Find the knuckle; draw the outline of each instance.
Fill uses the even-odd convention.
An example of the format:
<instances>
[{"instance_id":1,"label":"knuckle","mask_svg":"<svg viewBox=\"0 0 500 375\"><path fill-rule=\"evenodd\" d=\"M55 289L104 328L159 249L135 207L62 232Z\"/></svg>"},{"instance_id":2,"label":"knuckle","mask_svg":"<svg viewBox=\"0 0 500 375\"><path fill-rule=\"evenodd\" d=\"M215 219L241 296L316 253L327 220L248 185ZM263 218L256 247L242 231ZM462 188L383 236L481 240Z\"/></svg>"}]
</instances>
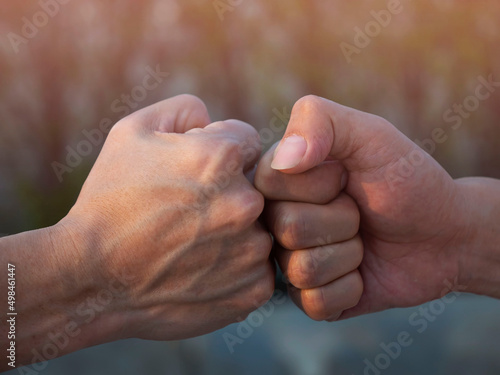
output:
<instances>
[{"instance_id":1,"label":"knuckle","mask_svg":"<svg viewBox=\"0 0 500 375\"><path fill-rule=\"evenodd\" d=\"M267 231L263 230L259 230L257 234L253 236L252 253L252 259L256 262L262 264L262 261L268 261L272 248L272 240L270 235Z\"/></svg>"},{"instance_id":2,"label":"knuckle","mask_svg":"<svg viewBox=\"0 0 500 375\"><path fill-rule=\"evenodd\" d=\"M138 121L131 116L128 116L115 124L111 129L108 137L113 140L120 141L128 138L134 134L136 134L137 122Z\"/></svg>"},{"instance_id":3,"label":"knuckle","mask_svg":"<svg viewBox=\"0 0 500 375\"><path fill-rule=\"evenodd\" d=\"M297 210L290 207L282 207L278 212L276 218L276 236L284 247L288 249L300 249L303 242L303 238L305 230L305 222L302 214Z\"/></svg>"},{"instance_id":4,"label":"knuckle","mask_svg":"<svg viewBox=\"0 0 500 375\"><path fill-rule=\"evenodd\" d=\"M269 196L272 191L272 187L276 182L276 176L272 169L271 169L269 164L261 161L258 166L255 176L255 180L254 182L256 189L260 191L265 197Z\"/></svg>"},{"instance_id":5,"label":"knuckle","mask_svg":"<svg viewBox=\"0 0 500 375\"><path fill-rule=\"evenodd\" d=\"M243 169L237 153L235 142L230 139L221 137L215 137L207 137L195 139L189 146L191 150L197 150L189 156L190 162L194 164L192 168L199 172L198 178L205 183L209 183L215 181L219 178L231 180L234 177L242 173ZM225 183L229 186L229 180Z\"/></svg>"},{"instance_id":6,"label":"knuckle","mask_svg":"<svg viewBox=\"0 0 500 375\"><path fill-rule=\"evenodd\" d=\"M394 133L397 129L391 122L384 118L377 115L371 114L367 114L367 119L365 119L366 123L370 123L370 130L374 133L372 134L377 134L381 136L393 137Z\"/></svg>"},{"instance_id":7,"label":"knuckle","mask_svg":"<svg viewBox=\"0 0 500 375\"><path fill-rule=\"evenodd\" d=\"M205 104L204 103L201 99L194 95L190 94L181 94L176 97L176 98L183 101L186 104L195 107L205 108Z\"/></svg>"},{"instance_id":8,"label":"knuckle","mask_svg":"<svg viewBox=\"0 0 500 375\"><path fill-rule=\"evenodd\" d=\"M352 214L351 220L352 224L352 228L349 234L351 238L355 236L359 233L360 225L360 221L361 219L360 214L358 209L356 208L357 209L351 211L351 216Z\"/></svg>"},{"instance_id":9,"label":"knuckle","mask_svg":"<svg viewBox=\"0 0 500 375\"><path fill-rule=\"evenodd\" d=\"M241 190L238 195L237 204L238 209L239 213L239 220L244 224L250 224L256 221L262 213L264 209L265 201L263 196L256 190L249 186Z\"/></svg>"},{"instance_id":10,"label":"knuckle","mask_svg":"<svg viewBox=\"0 0 500 375\"><path fill-rule=\"evenodd\" d=\"M211 125L211 130L216 130L218 133L206 140L208 144L209 142L209 147L207 147L207 151L212 154L212 153L223 155L231 154L237 151L239 144L235 138L228 136L225 132L225 124L222 122L217 122Z\"/></svg>"},{"instance_id":11,"label":"knuckle","mask_svg":"<svg viewBox=\"0 0 500 375\"><path fill-rule=\"evenodd\" d=\"M198 162L205 166L205 169L213 171L207 175L218 174L227 174L232 176L237 174L243 170L238 153L236 141L230 138L219 136L212 136L199 140L197 144L194 146L197 151L195 157Z\"/></svg>"},{"instance_id":12,"label":"knuckle","mask_svg":"<svg viewBox=\"0 0 500 375\"><path fill-rule=\"evenodd\" d=\"M229 137L220 137L213 146L217 148L217 154L221 161L226 164L230 161L236 161L243 172L243 157L241 149L241 144L235 138ZM213 152L210 146L208 152Z\"/></svg>"},{"instance_id":13,"label":"knuckle","mask_svg":"<svg viewBox=\"0 0 500 375\"><path fill-rule=\"evenodd\" d=\"M302 290L302 303L305 311L308 316L312 319L318 321L322 321L328 318L332 314L327 309L322 288L315 288L315 289Z\"/></svg>"},{"instance_id":14,"label":"knuckle","mask_svg":"<svg viewBox=\"0 0 500 375\"><path fill-rule=\"evenodd\" d=\"M348 235L352 238L358 234L360 226L361 218L360 212L358 207L356 203L352 198L345 194L342 194L341 198L342 202L342 209L343 219L345 223L349 223L349 228Z\"/></svg>"},{"instance_id":15,"label":"knuckle","mask_svg":"<svg viewBox=\"0 0 500 375\"><path fill-rule=\"evenodd\" d=\"M187 108L188 110L183 111L180 118L191 123L195 124L195 126L202 126L210 122L207 108L205 104L201 99L196 96L189 94L182 94L176 98L182 102L183 108Z\"/></svg>"},{"instance_id":16,"label":"knuckle","mask_svg":"<svg viewBox=\"0 0 500 375\"><path fill-rule=\"evenodd\" d=\"M240 234L249 230L252 224L256 223L264 207L264 198L258 194L251 192L246 193L242 192L235 193L218 191L212 195L208 196L207 201L203 207L212 207L209 215L212 219L207 222L210 227L234 234Z\"/></svg>"},{"instance_id":17,"label":"knuckle","mask_svg":"<svg viewBox=\"0 0 500 375\"><path fill-rule=\"evenodd\" d=\"M394 125L391 122L384 118L380 116L373 114L369 114L373 121L373 126L377 127L381 129L387 129L392 130L394 129Z\"/></svg>"},{"instance_id":18,"label":"knuckle","mask_svg":"<svg viewBox=\"0 0 500 375\"><path fill-rule=\"evenodd\" d=\"M115 152L122 150L128 146L126 145L131 145L136 146L140 144L144 146L144 143L140 142L144 140L144 133L138 132L139 125L136 120L130 119L124 119L119 122L113 126L105 139L105 146Z\"/></svg>"},{"instance_id":19,"label":"knuckle","mask_svg":"<svg viewBox=\"0 0 500 375\"><path fill-rule=\"evenodd\" d=\"M344 309L348 309L353 307L357 305L360 300L364 290L362 277L357 270L349 275L350 279L349 278L349 283L348 290L350 290L349 296L346 300L345 304Z\"/></svg>"},{"instance_id":20,"label":"knuckle","mask_svg":"<svg viewBox=\"0 0 500 375\"><path fill-rule=\"evenodd\" d=\"M264 200L263 196L249 185L248 187L239 187L236 193L232 187L230 192L228 189L223 195L221 188L217 193L217 197L213 198L212 202L215 212L213 217L218 219L214 222L233 233L240 233L249 229L252 224L256 223L259 217L262 213L264 209Z\"/></svg>"},{"instance_id":21,"label":"knuckle","mask_svg":"<svg viewBox=\"0 0 500 375\"><path fill-rule=\"evenodd\" d=\"M311 251L304 250L301 254L296 254L292 255L288 268L288 277L290 281L295 287L303 289L309 288L315 286L317 279L317 263Z\"/></svg>"},{"instance_id":22,"label":"knuckle","mask_svg":"<svg viewBox=\"0 0 500 375\"><path fill-rule=\"evenodd\" d=\"M323 99L317 96L313 95L307 95L298 100L295 105L293 110L301 114L306 114L313 113L318 111L322 108L324 104Z\"/></svg>"},{"instance_id":23,"label":"knuckle","mask_svg":"<svg viewBox=\"0 0 500 375\"><path fill-rule=\"evenodd\" d=\"M274 285L275 277L274 272L270 264L266 266L265 274L257 282L250 298L253 302L252 305L256 308L260 307L266 303L271 299L275 289L275 283Z\"/></svg>"},{"instance_id":24,"label":"knuckle","mask_svg":"<svg viewBox=\"0 0 500 375\"><path fill-rule=\"evenodd\" d=\"M352 254L354 261L355 266L356 268L360 266L363 260L364 256L364 244L360 235L358 235L354 237L353 242L353 249Z\"/></svg>"}]
</instances>

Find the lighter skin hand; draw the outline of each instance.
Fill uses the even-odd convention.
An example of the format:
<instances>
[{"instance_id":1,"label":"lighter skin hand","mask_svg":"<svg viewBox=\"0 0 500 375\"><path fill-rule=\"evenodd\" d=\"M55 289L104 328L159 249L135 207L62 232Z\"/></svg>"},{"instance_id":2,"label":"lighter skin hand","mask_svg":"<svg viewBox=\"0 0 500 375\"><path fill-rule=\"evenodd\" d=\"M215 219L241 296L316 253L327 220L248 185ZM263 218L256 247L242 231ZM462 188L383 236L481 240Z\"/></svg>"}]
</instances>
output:
<instances>
[{"instance_id":1,"label":"lighter skin hand","mask_svg":"<svg viewBox=\"0 0 500 375\"><path fill-rule=\"evenodd\" d=\"M18 326L17 349L18 365L46 360L44 349L53 343L50 337L64 335L69 340L56 352L57 357L90 346L130 337L158 340L176 340L205 334L242 319L269 299L274 289L274 267L269 258L272 244L269 234L257 221L264 207L264 198L243 175L253 168L260 154L257 132L249 125L233 120L211 124L205 106L199 99L184 95L167 100L140 111L123 120L113 128L83 188L76 204L62 221L53 227L0 239L2 262L19 264L17 309L23 320ZM5 341L7 327L4 321L0 334ZM75 336L66 336L69 323ZM106 294L108 303L101 303Z\"/></svg>"}]
</instances>

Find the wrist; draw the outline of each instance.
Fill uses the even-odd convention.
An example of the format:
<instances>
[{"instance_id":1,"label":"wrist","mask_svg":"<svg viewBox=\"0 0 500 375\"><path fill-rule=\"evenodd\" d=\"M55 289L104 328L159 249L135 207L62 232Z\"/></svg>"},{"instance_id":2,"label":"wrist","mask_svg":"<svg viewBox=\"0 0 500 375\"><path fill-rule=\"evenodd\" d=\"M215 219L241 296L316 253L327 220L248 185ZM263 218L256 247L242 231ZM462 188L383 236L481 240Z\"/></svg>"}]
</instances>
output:
<instances>
[{"instance_id":1,"label":"wrist","mask_svg":"<svg viewBox=\"0 0 500 375\"><path fill-rule=\"evenodd\" d=\"M14 260L17 264L18 280L18 313L20 321L17 340L20 354L19 361L24 364L42 362L88 347L116 340L120 322L119 315L114 312L112 308L115 296L103 285L101 277L94 272L96 261L90 238L84 239L88 233L72 219L63 219L60 223L48 228L25 233L13 237L12 249L24 249L14 255Z\"/></svg>"},{"instance_id":2,"label":"wrist","mask_svg":"<svg viewBox=\"0 0 500 375\"><path fill-rule=\"evenodd\" d=\"M74 288L74 298L68 311L68 320L77 324L81 329L80 339L75 341L83 346L74 350L121 339L127 337L122 332L125 325L123 314L119 307L126 292L130 278L123 274L112 274L102 260L102 240L98 226L85 219L74 216L68 216L52 228L54 242L59 248L56 252L64 253L61 269L73 274L68 280L67 288Z\"/></svg>"},{"instance_id":3,"label":"wrist","mask_svg":"<svg viewBox=\"0 0 500 375\"><path fill-rule=\"evenodd\" d=\"M23 233L1 239L0 246L3 262L16 265L16 296L15 311L19 320L15 337L18 363L24 365L36 362L42 362L90 346L112 340L113 326L104 322L113 322L108 311L100 306L93 313L86 298L97 295L99 288L85 264L85 258L80 245L76 245L65 224L60 223L52 227ZM6 271L2 277L2 283L7 284ZM2 333L6 328L3 323L1 327Z\"/></svg>"},{"instance_id":4,"label":"wrist","mask_svg":"<svg viewBox=\"0 0 500 375\"><path fill-rule=\"evenodd\" d=\"M459 194L460 215L462 224L456 245L459 251L458 284L466 288L466 292L500 298L500 232L499 228L500 208L500 181L484 178L467 178L456 180Z\"/></svg>"}]
</instances>

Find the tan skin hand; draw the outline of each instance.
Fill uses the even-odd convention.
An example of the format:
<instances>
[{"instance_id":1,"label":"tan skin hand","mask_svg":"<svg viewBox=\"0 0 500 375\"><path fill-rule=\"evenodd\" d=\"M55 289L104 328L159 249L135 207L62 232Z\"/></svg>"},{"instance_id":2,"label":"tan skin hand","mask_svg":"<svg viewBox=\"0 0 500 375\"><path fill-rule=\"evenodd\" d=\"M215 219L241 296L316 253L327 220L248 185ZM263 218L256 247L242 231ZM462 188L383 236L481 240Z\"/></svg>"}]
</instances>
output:
<instances>
[{"instance_id":1,"label":"tan skin hand","mask_svg":"<svg viewBox=\"0 0 500 375\"><path fill-rule=\"evenodd\" d=\"M260 153L255 130L248 125L234 120L210 124L203 128L195 127L204 124L197 119L169 124L163 113L173 113L169 108L151 108L135 114L114 128L72 211L66 220L85 222L95 227L99 245L95 251L96 259L88 266L105 280L121 269L138 276L137 280L128 290L128 297L112 307L125 316L129 336L163 340L180 339L210 332L244 317L267 300L272 293L274 272L269 256L271 246L270 235L256 222L264 206L263 198L244 176L245 171L253 168ZM247 141L247 148L241 147Z\"/></svg>"},{"instance_id":2,"label":"tan skin hand","mask_svg":"<svg viewBox=\"0 0 500 375\"><path fill-rule=\"evenodd\" d=\"M65 343L54 353L58 356L90 346L130 337L160 340L175 340L205 334L242 319L269 299L274 291L275 266L269 259L272 243L270 235L257 221L264 208L264 198L245 177L245 172L253 169L261 153L257 132L249 125L233 120L211 123L204 105L198 98L184 95L167 100L140 111L123 120L113 128L74 206L66 217L54 227L0 239L2 259L19 265L18 290L22 291L17 302L18 311L23 320L18 327L17 348L18 364L26 364L52 358L40 357L52 343L51 336Z\"/></svg>"},{"instance_id":3,"label":"tan skin hand","mask_svg":"<svg viewBox=\"0 0 500 375\"><path fill-rule=\"evenodd\" d=\"M287 175L270 168L271 161L275 146L260 160L255 179L255 186L268 198L266 202L265 219L268 227L278 242L276 258L289 283L288 291L294 302L312 318L316 320L336 320L340 312L357 304L363 290L363 286L358 269L363 256L363 244L358 234L359 228L359 211L353 199L343 192L342 177L345 173L343 166L337 162L327 161L304 173L293 175Z\"/></svg>"},{"instance_id":4,"label":"tan skin hand","mask_svg":"<svg viewBox=\"0 0 500 375\"><path fill-rule=\"evenodd\" d=\"M478 179L454 181L441 166L388 122L376 116L360 112L317 97L310 96L302 99L295 105L287 132L276 154L283 150L287 138L292 136L294 150L285 151L275 159L274 166L280 171L271 169L274 149L261 160L256 178L258 188L267 198L280 201L271 204L282 208L266 210L272 231L280 240L285 249L297 250L286 238L294 238L294 244L299 243L303 256L284 251L279 252L280 266L292 283L296 302L313 318L345 318L395 307L414 306L439 297L451 288L466 287L467 291L499 296L498 272L481 259L489 257L491 264L500 264L499 250L484 245L476 227L480 222L487 227L481 231L484 239L498 238L498 230L493 225L500 212L498 181L491 180L487 183ZM313 232L315 237L330 238L341 245L349 236L338 222L354 226L355 221L351 216L355 205L360 209L360 234L364 249L361 265L357 266L360 247L349 243L322 262L310 262L320 251L316 243L305 240ZM310 203L312 198L326 195L323 180L331 181L331 193L332 205L294 207L290 200ZM348 180L345 190L337 199L341 175L337 170L327 171L321 164L326 158L335 160L347 170ZM335 210L335 202L346 201L346 194L353 199L353 207ZM482 273L489 275L492 284L487 289L475 280ZM283 186L290 185L301 186L302 193L291 196ZM323 283L321 298L311 297L311 287ZM293 275L298 269L304 279L315 281L309 284ZM362 277L345 281L345 276L349 271L351 275L358 274ZM409 172L403 168L409 164L412 168ZM474 262L468 261L474 252ZM477 250L490 251L485 255ZM297 157L297 149L304 151ZM313 253L305 255L310 247ZM478 264L472 270L470 263ZM306 140L302 145L298 137Z\"/></svg>"}]
</instances>

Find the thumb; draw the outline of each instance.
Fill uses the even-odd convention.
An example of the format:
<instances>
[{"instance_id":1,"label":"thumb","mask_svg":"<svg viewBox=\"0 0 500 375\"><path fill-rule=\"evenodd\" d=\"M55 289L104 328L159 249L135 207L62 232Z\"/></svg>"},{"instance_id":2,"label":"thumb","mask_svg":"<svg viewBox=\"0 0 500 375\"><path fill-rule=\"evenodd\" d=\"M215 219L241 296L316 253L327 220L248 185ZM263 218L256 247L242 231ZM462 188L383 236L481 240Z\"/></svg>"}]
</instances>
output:
<instances>
[{"instance_id":1,"label":"thumb","mask_svg":"<svg viewBox=\"0 0 500 375\"><path fill-rule=\"evenodd\" d=\"M159 102L135 112L121 120L121 123L127 123L141 131L146 131L150 133L156 132L160 134L167 133L184 133L194 128L205 128L211 121L206 106L200 99L192 95L185 94L173 97Z\"/></svg>"},{"instance_id":2,"label":"thumb","mask_svg":"<svg viewBox=\"0 0 500 375\"><path fill-rule=\"evenodd\" d=\"M272 164L272 168L290 174L298 174L313 168L328 158L340 161L349 172L383 167L395 160L398 160L416 147L413 143L388 122L380 117L352 109L322 98L314 96L308 96L298 100L293 109L287 130L275 153Z\"/></svg>"}]
</instances>

